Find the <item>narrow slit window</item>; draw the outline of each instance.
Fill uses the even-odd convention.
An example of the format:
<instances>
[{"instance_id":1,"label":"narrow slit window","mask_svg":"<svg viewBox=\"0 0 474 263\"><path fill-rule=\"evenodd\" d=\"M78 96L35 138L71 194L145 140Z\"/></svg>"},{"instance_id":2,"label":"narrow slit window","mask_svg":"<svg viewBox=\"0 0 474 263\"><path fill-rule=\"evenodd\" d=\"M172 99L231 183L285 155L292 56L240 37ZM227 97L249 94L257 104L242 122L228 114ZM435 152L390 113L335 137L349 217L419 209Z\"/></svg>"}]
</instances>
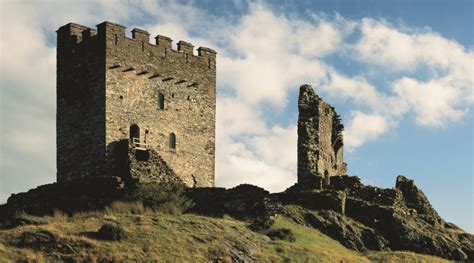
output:
<instances>
[{"instance_id":1,"label":"narrow slit window","mask_svg":"<svg viewBox=\"0 0 474 263\"><path fill-rule=\"evenodd\" d=\"M158 96L158 109L160 110L164 110L165 99L163 94L161 93L159 93Z\"/></svg>"},{"instance_id":2,"label":"narrow slit window","mask_svg":"<svg viewBox=\"0 0 474 263\"><path fill-rule=\"evenodd\" d=\"M185 53L185 63L188 63L189 59L188 61L188 53Z\"/></svg>"},{"instance_id":3,"label":"narrow slit window","mask_svg":"<svg viewBox=\"0 0 474 263\"><path fill-rule=\"evenodd\" d=\"M209 57L208 62L208 68L211 69L211 60Z\"/></svg>"},{"instance_id":4,"label":"narrow slit window","mask_svg":"<svg viewBox=\"0 0 474 263\"><path fill-rule=\"evenodd\" d=\"M114 42L116 46L118 43L118 38L117 34L114 34Z\"/></svg>"},{"instance_id":5,"label":"narrow slit window","mask_svg":"<svg viewBox=\"0 0 474 263\"><path fill-rule=\"evenodd\" d=\"M176 135L174 133L170 133L169 138L169 147L171 150L175 150L176 148Z\"/></svg>"},{"instance_id":6,"label":"narrow slit window","mask_svg":"<svg viewBox=\"0 0 474 263\"><path fill-rule=\"evenodd\" d=\"M141 48L143 52L145 49L145 44L143 40L141 43Z\"/></svg>"}]
</instances>

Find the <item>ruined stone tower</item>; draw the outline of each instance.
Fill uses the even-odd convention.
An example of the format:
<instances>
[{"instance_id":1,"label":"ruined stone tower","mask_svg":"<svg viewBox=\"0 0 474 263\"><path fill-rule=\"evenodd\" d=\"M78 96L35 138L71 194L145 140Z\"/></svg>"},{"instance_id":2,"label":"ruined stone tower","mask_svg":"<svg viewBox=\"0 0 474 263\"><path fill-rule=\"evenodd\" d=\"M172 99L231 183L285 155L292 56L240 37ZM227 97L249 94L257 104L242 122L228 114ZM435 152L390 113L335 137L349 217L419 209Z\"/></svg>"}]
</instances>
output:
<instances>
[{"instance_id":1,"label":"ruined stone tower","mask_svg":"<svg viewBox=\"0 0 474 263\"><path fill-rule=\"evenodd\" d=\"M299 111L298 128L298 168L297 173L298 179L298 183L307 184L320 184L324 181L328 184L330 176L336 176L346 174L346 165L343 161L343 126L341 122L340 117L332 106L325 102L316 94L310 85L301 85L298 104Z\"/></svg>"},{"instance_id":2,"label":"ruined stone tower","mask_svg":"<svg viewBox=\"0 0 474 263\"><path fill-rule=\"evenodd\" d=\"M133 29L131 39L125 35L125 26L104 21L95 30L72 22L57 29L57 179L59 183L80 179L87 179L95 177L132 176L136 179L159 180L162 174L176 175L189 186L214 186L216 78L216 51L202 47L197 49L197 55L193 55L193 45L179 40L176 51L172 47L172 39L158 35L155 44L149 44L149 33L140 29Z\"/></svg>"}]
</instances>

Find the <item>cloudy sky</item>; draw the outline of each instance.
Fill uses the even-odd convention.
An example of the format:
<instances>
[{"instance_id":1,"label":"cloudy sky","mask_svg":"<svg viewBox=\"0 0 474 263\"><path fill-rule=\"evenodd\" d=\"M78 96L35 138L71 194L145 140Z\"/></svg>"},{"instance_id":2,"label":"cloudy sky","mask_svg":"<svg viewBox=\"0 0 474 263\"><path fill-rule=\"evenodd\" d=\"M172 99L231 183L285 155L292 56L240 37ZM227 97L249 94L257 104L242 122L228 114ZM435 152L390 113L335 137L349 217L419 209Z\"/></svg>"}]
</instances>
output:
<instances>
[{"instance_id":1,"label":"cloudy sky","mask_svg":"<svg viewBox=\"0 0 474 263\"><path fill-rule=\"evenodd\" d=\"M442 216L468 230L473 232L473 162L474 42L472 1L345 1L339 0L297 1L171 1L137 0L79 1L39 0L22 1L2 0L0 4L1 13L0 64L0 117L0 203L4 203L10 194L55 181L55 53L56 29L69 21L92 27L106 20L121 23L130 30L135 27L171 37L174 41L185 40L197 46L206 46L218 50L218 85L216 185L230 187L243 183L256 184L272 191L283 190L296 182L296 131L298 87L305 83L312 84L318 94L337 108L345 125L345 158L351 175L359 175L365 183L383 187L393 187L397 175L402 174L416 181Z\"/></svg>"}]
</instances>

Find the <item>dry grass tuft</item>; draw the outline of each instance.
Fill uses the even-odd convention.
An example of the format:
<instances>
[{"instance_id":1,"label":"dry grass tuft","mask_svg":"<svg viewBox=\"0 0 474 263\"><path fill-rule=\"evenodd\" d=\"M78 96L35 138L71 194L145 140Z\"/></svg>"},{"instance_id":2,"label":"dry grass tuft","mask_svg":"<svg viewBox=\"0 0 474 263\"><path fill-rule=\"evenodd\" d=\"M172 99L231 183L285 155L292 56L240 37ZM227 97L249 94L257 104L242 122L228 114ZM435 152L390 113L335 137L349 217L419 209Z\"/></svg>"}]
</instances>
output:
<instances>
[{"instance_id":1,"label":"dry grass tuft","mask_svg":"<svg viewBox=\"0 0 474 263\"><path fill-rule=\"evenodd\" d=\"M53 215L51 217L51 221L54 222L65 222L67 221L69 217L65 212L58 210L54 210Z\"/></svg>"},{"instance_id":2,"label":"dry grass tuft","mask_svg":"<svg viewBox=\"0 0 474 263\"><path fill-rule=\"evenodd\" d=\"M109 206L105 208L105 214L144 214L148 212L141 201L129 202L117 201L115 202L114 202Z\"/></svg>"}]
</instances>

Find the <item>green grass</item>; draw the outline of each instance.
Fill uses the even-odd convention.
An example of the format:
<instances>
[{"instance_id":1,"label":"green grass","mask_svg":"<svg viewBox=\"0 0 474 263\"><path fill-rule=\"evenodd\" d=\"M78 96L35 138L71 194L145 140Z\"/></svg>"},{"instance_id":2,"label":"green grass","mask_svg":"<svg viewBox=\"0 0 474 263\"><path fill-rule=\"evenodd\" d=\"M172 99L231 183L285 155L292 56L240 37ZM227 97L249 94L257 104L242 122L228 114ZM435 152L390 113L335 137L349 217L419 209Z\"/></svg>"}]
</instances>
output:
<instances>
[{"instance_id":1,"label":"green grass","mask_svg":"<svg viewBox=\"0 0 474 263\"><path fill-rule=\"evenodd\" d=\"M370 260L374 262L387 263L402 263L407 262L428 263L433 263L450 262L450 261L436 257L426 255L418 254L411 252L401 252L397 251L395 252L370 252L367 256Z\"/></svg>"},{"instance_id":2,"label":"green grass","mask_svg":"<svg viewBox=\"0 0 474 263\"><path fill-rule=\"evenodd\" d=\"M71 217L58 213L52 217L43 218L46 224L42 225L29 225L0 231L0 262L15 262L21 260L44 262L59 262L71 258L81 261L93 262L102 261L128 261L189 262L209 262L214 259L229 263L233 259L247 257L259 262L404 262L445 262L437 258L406 252L374 252L364 255L348 249L315 229L297 224L285 217L278 215L272 228L286 228L291 230L296 238L296 242L274 241L264 235L251 231L244 222L228 218L220 219L188 214L176 216L144 211L140 214L134 214L123 210L121 212L115 211L79 214ZM64 244L70 244L74 252L69 254L56 251L37 251L27 248L19 248L14 245L22 233L41 229L51 232ZM105 241L95 239L93 235L107 221L121 225L127 233L127 238L121 241Z\"/></svg>"},{"instance_id":3,"label":"green grass","mask_svg":"<svg viewBox=\"0 0 474 263\"><path fill-rule=\"evenodd\" d=\"M343 247L341 244L325 235L315 229L296 224L284 217L277 217L274 226L271 228L286 228L291 230L295 235L296 241L292 242L276 241L271 243L270 246L282 259L291 262L369 262L369 260L356 252Z\"/></svg>"}]
</instances>

